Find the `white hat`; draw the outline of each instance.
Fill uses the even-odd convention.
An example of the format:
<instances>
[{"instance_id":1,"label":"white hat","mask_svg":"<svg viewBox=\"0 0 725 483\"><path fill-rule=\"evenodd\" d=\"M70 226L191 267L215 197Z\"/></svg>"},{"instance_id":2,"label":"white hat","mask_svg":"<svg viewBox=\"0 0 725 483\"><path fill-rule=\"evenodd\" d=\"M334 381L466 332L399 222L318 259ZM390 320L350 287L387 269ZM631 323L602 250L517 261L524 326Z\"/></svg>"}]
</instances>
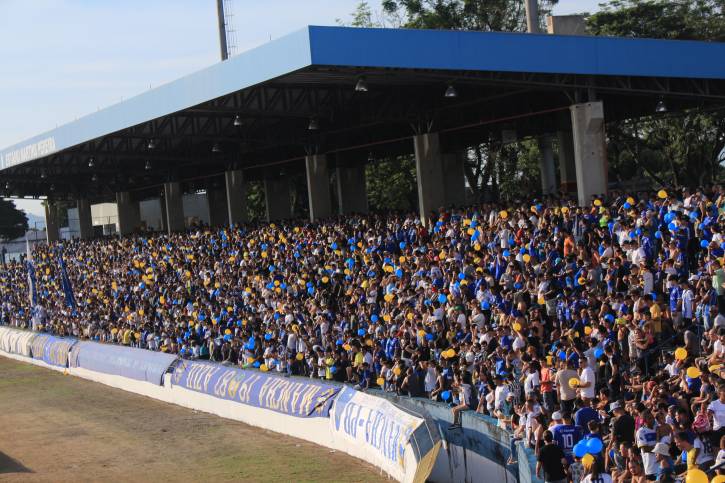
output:
<instances>
[{"instance_id":1,"label":"white hat","mask_svg":"<svg viewBox=\"0 0 725 483\"><path fill-rule=\"evenodd\" d=\"M552 420L563 420L563 418L561 412L557 411L555 411L552 415Z\"/></svg>"},{"instance_id":2,"label":"white hat","mask_svg":"<svg viewBox=\"0 0 725 483\"><path fill-rule=\"evenodd\" d=\"M654 453L662 455L669 456L670 452L669 451L670 449L668 444L662 443L657 443L654 447L652 451Z\"/></svg>"}]
</instances>

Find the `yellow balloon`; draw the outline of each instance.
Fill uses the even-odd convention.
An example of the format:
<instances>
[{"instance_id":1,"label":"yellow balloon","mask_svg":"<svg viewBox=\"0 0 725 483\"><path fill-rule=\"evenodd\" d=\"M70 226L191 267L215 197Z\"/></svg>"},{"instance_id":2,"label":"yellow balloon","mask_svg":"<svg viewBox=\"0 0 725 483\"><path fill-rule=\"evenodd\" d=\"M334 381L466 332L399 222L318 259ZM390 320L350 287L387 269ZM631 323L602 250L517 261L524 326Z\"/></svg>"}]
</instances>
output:
<instances>
[{"instance_id":1,"label":"yellow balloon","mask_svg":"<svg viewBox=\"0 0 725 483\"><path fill-rule=\"evenodd\" d=\"M693 366L694 367L689 367L686 372L688 377L689 377L693 379L701 376L701 372L698 368Z\"/></svg>"},{"instance_id":2,"label":"yellow balloon","mask_svg":"<svg viewBox=\"0 0 725 483\"><path fill-rule=\"evenodd\" d=\"M529 263L531 259L531 256L528 254L524 254L522 257L522 258L525 263Z\"/></svg>"},{"instance_id":3,"label":"yellow balloon","mask_svg":"<svg viewBox=\"0 0 725 483\"><path fill-rule=\"evenodd\" d=\"M595 204L593 205L598 207L602 205L602 201L598 199L595 199L593 203L593 204Z\"/></svg>"},{"instance_id":4,"label":"yellow balloon","mask_svg":"<svg viewBox=\"0 0 725 483\"><path fill-rule=\"evenodd\" d=\"M499 214L500 218L505 219L509 218L508 217L508 215L507 211L503 210L499 212Z\"/></svg>"},{"instance_id":5,"label":"yellow balloon","mask_svg":"<svg viewBox=\"0 0 725 483\"><path fill-rule=\"evenodd\" d=\"M385 382L385 379L383 377L379 377L376 382L379 386L383 386Z\"/></svg>"},{"instance_id":6,"label":"yellow balloon","mask_svg":"<svg viewBox=\"0 0 725 483\"><path fill-rule=\"evenodd\" d=\"M393 370L394 375L399 376L401 373L401 369L399 367L395 367Z\"/></svg>"},{"instance_id":7,"label":"yellow balloon","mask_svg":"<svg viewBox=\"0 0 725 483\"><path fill-rule=\"evenodd\" d=\"M688 354L687 353L686 349L682 348L677 348L674 353L676 361L677 360L682 360L686 359Z\"/></svg>"},{"instance_id":8,"label":"yellow balloon","mask_svg":"<svg viewBox=\"0 0 725 483\"><path fill-rule=\"evenodd\" d=\"M687 471L686 478L686 483L708 483L709 480L705 472L699 469L692 469Z\"/></svg>"},{"instance_id":9,"label":"yellow balloon","mask_svg":"<svg viewBox=\"0 0 725 483\"><path fill-rule=\"evenodd\" d=\"M299 351L296 355L296 360L300 361L304 359L304 354L300 352Z\"/></svg>"},{"instance_id":10,"label":"yellow balloon","mask_svg":"<svg viewBox=\"0 0 725 483\"><path fill-rule=\"evenodd\" d=\"M716 475L711 481L711 483L725 483L725 475Z\"/></svg>"},{"instance_id":11,"label":"yellow balloon","mask_svg":"<svg viewBox=\"0 0 725 483\"><path fill-rule=\"evenodd\" d=\"M520 331L521 329L522 328L520 323L514 323L513 326L514 331Z\"/></svg>"},{"instance_id":12,"label":"yellow balloon","mask_svg":"<svg viewBox=\"0 0 725 483\"><path fill-rule=\"evenodd\" d=\"M453 349L449 349L447 352L448 357L451 358L455 357L456 355L456 351Z\"/></svg>"},{"instance_id":13,"label":"yellow balloon","mask_svg":"<svg viewBox=\"0 0 725 483\"><path fill-rule=\"evenodd\" d=\"M570 387L570 388L574 389L578 387L580 383L579 379L574 377L569 379L568 383Z\"/></svg>"},{"instance_id":14,"label":"yellow balloon","mask_svg":"<svg viewBox=\"0 0 725 483\"><path fill-rule=\"evenodd\" d=\"M589 469L594 461L594 457L590 454L588 453L583 456L581 461L582 465L586 468Z\"/></svg>"},{"instance_id":15,"label":"yellow balloon","mask_svg":"<svg viewBox=\"0 0 725 483\"><path fill-rule=\"evenodd\" d=\"M423 331L422 329L418 331L418 335L421 337L424 337L426 333L424 329Z\"/></svg>"},{"instance_id":16,"label":"yellow balloon","mask_svg":"<svg viewBox=\"0 0 725 483\"><path fill-rule=\"evenodd\" d=\"M666 199L668 196L667 192L664 190L659 190L657 194L658 198L662 199ZM688 483L689 481L689 475L688 477Z\"/></svg>"},{"instance_id":17,"label":"yellow balloon","mask_svg":"<svg viewBox=\"0 0 725 483\"><path fill-rule=\"evenodd\" d=\"M259 369L263 372L267 372L268 370L268 366L265 364L261 364Z\"/></svg>"},{"instance_id":18,"label":"yellow balloon","mask_svg":"<svg viewBox=\"0 0 725 483\"><path fill-rule=\"evenodd\" d=\"M633 197L628 197L626 200L628 203L632 205L635 204L635 201Z\"/></svg>"},{"instance_id":19,"label":"yellow balloon","mask_svg":"<svg viewBox=\"0 0 725 483\"><path fill-rule=\"evenodd\" d=\"M569 212L569 208L565 206L561 208L561 212L565 214Z\"/></svg>"},{"instance_id":20,"label":"yellow balloon","mask_svg":"<svg viewBox=\"0 0 725 483\"><path fill-rule=\"evenodd\" d=\"M585 335L590 335L592 332L592 328L589 326L585 326L584 331Z\"/></svg>"}]
</instances>

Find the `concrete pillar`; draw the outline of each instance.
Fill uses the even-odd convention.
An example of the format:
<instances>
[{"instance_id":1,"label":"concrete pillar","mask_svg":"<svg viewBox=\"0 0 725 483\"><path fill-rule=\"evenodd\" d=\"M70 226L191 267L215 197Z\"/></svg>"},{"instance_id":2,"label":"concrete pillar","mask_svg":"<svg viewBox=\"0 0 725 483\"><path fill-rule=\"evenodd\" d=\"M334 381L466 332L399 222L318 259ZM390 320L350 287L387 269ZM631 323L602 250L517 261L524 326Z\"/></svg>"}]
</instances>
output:
<instances>
[{"instance_id":1,"label":"concrete pillar","mask_svg":"<svg viewBox=\"0 0 725 483\"><path fill-rule=\"evenodd\" d=\"M86 199L77 199L77 204L79 223L79 235L81 239L91 239L93 236L93 228L90 202Z\"/></svg>"},{"instance_id":2,"label":"concrete pillar","mask_svg":"<svg viewBox=\"0 0 725 483\"><path fill-rule=\"evenodd\" d=\"M606 144L603 103L599 101L572 105L570 109L571 113L578 200L581 207L591 204L592 196L606 194L607 190L607 174L608 166L606 154Z\"/></svg>"},{"instance_id":3,"label":"concrete pillar","mask_svg":"<svg viewBox=\"0 0 725 483\"><path fill-rule=\"evenodd\" d=\"M59 208L57 204L49 200L46 200L44 208L45 212L46 238L48 243L60 240L60 235L59 216L58 212Z\"/></svg>"},{"instance_id":4,"label":"concrete pillar","mask_svg":"<svg viewBox=\"0 0 725 483\"><path fill-rule=\"evenodd\" d=\"M183 206L183 194L179 182L168 182L164 184L164 202L166 226L168 233L183 231L185 228L185 224Z\"/></svg>"},{"instance_id":5,"label":"concrete pillar","mask_svg":"<svg viewBox=\"0 0 725 483\"><path fill-rule=\"evenodd\" d=\"M326 155L321 154L309 155L305 157L310 221L314 221L330 217L332 214L332 206L330 194L329 177L327 161Z\"/></svg>"},{"instance_id":6,"label":"concrete pillar","mask_svg":"<svg viewBox=\"0 0 725 483\"><path fill-rule=\"evenodd\" d=\"M576 176L574 146L573 135L572 130L562 130L557 133L559 148L559 160L560 182L560 188L562 192L571 193L576 192Z\"/></svg>"},{"instance_id":7,"label":"concrete pillar","mask_svg":"<svg viewBox=\"0 0 725 483\"><path fill-rule=\"evenodd\" d=\"M542 193L545 195L556 193L557 189L557 185L555 165L551 139L550 137L545 136L539 139L539 147L541 155L539 163L542 187Z\"/></svg>"},{"instance_id":8,"label":"concrete pillar","mask_svg":"<svg viewBox=\"0 0 725 483\"><path fill-rule=\"evenodd\" d=\"M222 227L228 225L228 219L226 193L226 189L222 188L209 186L206 191L206 195L209 214L209 225L212 227Z\"/></svg>"},{"instance_id":9,"label":"concrete pillar","mask_svg":"<svg viewBox=\"0 0 725 483\"><path fill-rule=\"evenodd\" d=\"M414 148L415 152L419 209L421 221L427 223L433 211L437 211L445 202L443 177L441 165L441 158L439 137L438 133L428 133L414 136Z\"/></svg>"},{"instance_id":10,"label":"concrete pillar","mask_svg":"<svg viewBox=\"0 0 725 483\"><path fill-rule=\"evenodd\" d=\"M339 164L336 168L336 188L338 199L339 214L343 215L355 213L368 213L368 203L366 187L365 164L360 164L349 166Z\"/></svg>"},{"instance_id":11,"label":"concrete pillar","mask_svg":"<svg viewBox=\"0 0 725 483\"><path fill-rule=\"evenodd\" d=\"M444 204L447 206L453 205L459 207L465 204L465 174L464 169L465 151L461 151L454 153L447 153L441 156L444 190Z\"/></svg>"},{"instance_id":12,"label":"concrete pillar","mask_svg":"<svg viewBox=\"0 0 725 483\"><path fill-rule=\"evenodd\" d=\"M118 216L118 231L121 236L132 234L141 224L141 218L140 203L133 200L129 192L116 192L116 200Z\"/></svg>"},{"instance_id":13,"label":"concrete pillar","mask_svg":"<svg viewBox=\"0 0 725 483\"><path fill-rule=\"evenodd\" d=\"M225 172L225 179L228 223L232 225L246 222L247 218L246 207L246 191L242 170L233 170Z\"/></svg>"},{"instance_id":14,"label":"concrete pillar","mask_svg":"<svg viewBox=\"0 0 725 483\"><path fill-rule=\"evenodd\" d=\"M278 177L274 178L266 178L264 183L265 191L267 222L292 218L292 214L289 181L286 177Z\"/></svg>"}]
</instances>

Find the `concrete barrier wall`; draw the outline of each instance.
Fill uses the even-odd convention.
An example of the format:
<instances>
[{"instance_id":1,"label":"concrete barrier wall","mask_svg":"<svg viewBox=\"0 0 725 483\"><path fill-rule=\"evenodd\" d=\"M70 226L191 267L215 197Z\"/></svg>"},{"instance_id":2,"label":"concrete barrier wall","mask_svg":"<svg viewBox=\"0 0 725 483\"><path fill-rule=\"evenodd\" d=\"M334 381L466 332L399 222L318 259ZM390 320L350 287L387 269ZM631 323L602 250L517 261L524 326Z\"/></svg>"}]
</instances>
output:
<instances>
[{"instance_id":1,"label":"concrete barrier wall","mask_svg":"<svg viewBox=\"0 0 725 483\"><path fill-rule=\"evenodd\" d=\"M541 482L535 475L535 459L531 451L517 444L516 464L506 465L510 452L510 434L498 427L495 420L470 411L463 413L463 428L448 431L453 416L447 405L424 399L413 399L379 391L360 393L341 385L328 414L320 417L303 417L245 404L242 396L223 398L176 384L171 373L164 374L161 384L153 383L154 377L143 380L124 377L124 371L106 367L103 372L74 363L65 368L58 363L69 360L54 354L52 363L45 362L43 356L32 358L32 337L40 337L44 342L36 341L37 350L48 348L49 338L28 332L0 327L0 355L61 372L162 401L205 412L302 439L347 453L377 466L397 481L421 483L474 482L483 479L499 482ZM118 347L86 342L95 345L94 354L106 347L113 353L118 352ZM74 339L60 339L70 351L75 344ZM123 347L125 356L134 351L147 352ZM294 383L304 384L307 379L293 378ZM235 385L236 391L244 391L243 384ZM280 384L290 384L290 380L285 378ZM121 369L129 367L124 361ZM240 381L249 376L242 375Z\"/></svg>"}]
</instances>

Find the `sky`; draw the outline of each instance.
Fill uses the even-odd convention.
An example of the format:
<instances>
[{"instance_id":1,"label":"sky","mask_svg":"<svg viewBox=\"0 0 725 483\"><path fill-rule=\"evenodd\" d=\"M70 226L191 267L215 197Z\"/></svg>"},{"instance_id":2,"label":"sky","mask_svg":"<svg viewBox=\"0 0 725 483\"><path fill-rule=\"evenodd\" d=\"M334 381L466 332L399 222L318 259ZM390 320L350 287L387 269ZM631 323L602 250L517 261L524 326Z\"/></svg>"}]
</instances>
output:
<instances>
[{"instance_id":1,"label":"sky","mask_svg":"<svg viewBox=\"0 0 725 483\"><path fill-rule=\"evenodd\" d=\"M0 148L3 148L180 77L219 61L219 54L215 0L0 0ZM348 21L359 0L232 0L233 26L235 30L237 54L308 25L336 25L339 21ZM553 12L558 15L595 10L600 0L561 0ZM29 212L42 215L40 201L19 199L15 204ZM379 8L380 0L368 0L373 9Z\"/></svg>"}]
</instances>

